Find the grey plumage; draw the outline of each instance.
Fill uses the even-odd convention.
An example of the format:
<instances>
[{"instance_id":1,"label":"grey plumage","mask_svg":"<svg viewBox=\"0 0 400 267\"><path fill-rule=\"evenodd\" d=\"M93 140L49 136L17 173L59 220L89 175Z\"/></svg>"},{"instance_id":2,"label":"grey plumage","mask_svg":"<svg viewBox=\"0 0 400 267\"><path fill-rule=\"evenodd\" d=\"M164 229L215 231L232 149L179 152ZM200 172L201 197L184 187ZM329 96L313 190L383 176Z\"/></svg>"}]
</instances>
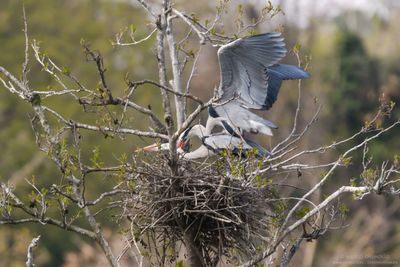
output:
<instances>
[{"instance_id":1,"label":"grey plumage","mask_svg":"<svg viewBox=\"0 0 400 267\"><path fill-rule=\"evenodd\" d=\"M218 116L226 118L232 128L238 133L238 129L254 133L260 132L266 135L272 135L271 128L278 128L275 124L251 112L249 109L267 110L272 107L277 98L278 93L283 80L308 78L309 74L302 69L296 66L281 64L277 64L287 53L281 33L273 32L242 38L221 47L218 51L218 56L220 64L220 83L218 92L219 96L219 102L214 104L214 110Z\"/></svg>"},{"instance_id":2,"label":"grey plumage","mask_svg":"<svg viewBox=\"0 0 400 267\"><path fill-rule=\"evenodd\" d=\"M194 151L190 152L184 151L183 157L187 159L195 159L214 155L218 154L222 151L229 150L235 154L239 156L247 156L246 152L253 149L253 148L257 148L256 156L260 158L267 156L269 153L259 145L252 141L247 142L245 138L242 138L234 134L228 133L222 133L212 134L208 132L205 127L200 124L197 124L188 128L178 137L178 142L184 144L188 142L191 137L197 137L201 139L202 145Z\"/></svg>"},{"instance_id":3,"label":"grey plumage","mask_svg":"<svg viewBox=\"0 0 400 267\"><path fill-rule=\"evenodd\" d=\"M233 100L223 105L215 106L215 110L218 115L226 119L226 121L230 126L236 133L240 134L240 130L244 130L253 133L258 133L260 132L266 135L272 135L270 128L276 129L278 127L272 122L261 117L250 111L238 103L237 100ZM226 125L223 126L226 128Z\"/></svg>"},{"instance_id":4,"label":"grey plumage","mask_svg":"<svg viewBox=\"0 0 400 267\"><path fill-rule=\"evenodd\" d=\"M218 101L209 106L209 116L205 127L200 124L187 128L178 138L177 147L185 159L193 159L210 156L227 149L237 154L246 156L246 151L257 148L257 157L266 157L271 154L264 148L247 137L246 132L253 133L261 133L267 135L272 135L272 129L277 128L275 124L253 113L250 109L265 110L271 108L277 98L283 80L308 78L309 74L300 67L278 63L287 53L281 33L273 32L238 39L221 47L218 51L218 56L220 64L220 84L218 90ZM188 152L189 138L196 136L202 140L202 145L194 151ZM223 131L217 134L211 132L216 125L222 125ZM149 151L153 151L159 147L152 145L145 148ZM170 149L167 144L160 149Z\"/></svg>"},{"instance_id":5,"label":"grey plumage","mask_svg":"<svg viewBox=\"0 0 400 267\"><path fill-rule=\"evenodd\" d=\"M238 94L240 100L250 105L254 104L254 108L263 105L255 99L258 95L262 95L268 83L268 79L265 74L265 68L274 65L286 55L286 48L280 33L267 33L265 34L242 38L222 46L218 51L218 56L220 64L220 78L219 95L222 101L227 100Z\"/></svg>"},{"instance_id":6,"label":"grey plumage","mask_svg":"<svg viewBox=\"0 0 400 267\"><path fill-rule=\"evenodd\" d=\"M238 151L244 150L243 151L252 149L252 146L244 142L245 141L235 136L224 134L216 134L218 135L213 135L205 136L202 138L202 142L207 148L211 150L215 153L217 153L223 150L227 150Z\"/></svg>"}]
</instances>

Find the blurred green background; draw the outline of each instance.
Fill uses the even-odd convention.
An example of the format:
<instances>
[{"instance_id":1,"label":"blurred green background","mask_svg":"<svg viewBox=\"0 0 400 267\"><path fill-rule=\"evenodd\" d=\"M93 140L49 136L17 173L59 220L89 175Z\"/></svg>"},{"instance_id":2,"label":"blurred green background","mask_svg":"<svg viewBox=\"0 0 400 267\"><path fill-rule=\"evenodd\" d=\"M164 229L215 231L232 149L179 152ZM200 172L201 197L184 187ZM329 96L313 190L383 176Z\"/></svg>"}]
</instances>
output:
<instances>
[{"instance_id":1,"label":"blurred green background","mask_svg":"<svg viewBox=\"0 0 400 267\"><path fill-rule=\"evenodd\" d=\"M310 80L303 82L301 124L304 125L316 109L316 101L324 106L319 120L300 145L305 148L313 148L347 136L359 129L378 107L380 98L389 99L399 104L400 94L400 9L396 1L359 1L360 5L353 4L338 0L330 1L298 1L280 0L272 3L281 5L283 12L257 27L258 33L282 29L289 49L293 48L297 43L301 45L301 55L304 61L309 61L308 69L312 76ZM29 27L29 38L39 40L42 48L56 63L66 67L89 88L95 88L99 81L94 65L86 60L80 41L84 39L103 54L108 80L114 95L123 95L126 86L123 78L127 75L132 79L157 79L158 73L156 61L154 37L136 47L113 47L111 43L117 33L133 24L139 36L152 30L151 22L142 9L133 1L71 0L1 0L0 5L0 65L15 73L20 73L24 54L22 3L25 3ZM400 261L399 200L371 196L350 205L351 212L347 221L351 226L341 230L334 230L316 242L304 244L295 259L294 266L321 266L344 254L364 256L373 255L386 255ZM29 121L31 114L30 107L2 88L0 95L0 181L10 181L22 191L28 187L23 179L34 175L43 185L52 183L59 178L55 168L37 148ZM76 235L50 227L31 225L14 227L0 227L0 266L24 266L26 246L34 235L42 234L37 262L37 266L106 266L103 256L99 257L98 248L84 242ZM266 116L280 126L273 138L260 139L267 148L289 133L297 101L297 82L286 82L283 87L277 102ZM116 165L118 156L150 141L140 138L108 138L89 132L84 135L85 153L88 158L95 146L100 148L102 161ZM196 76L191 83L191 92L205 99L211 96L219 78L216 54L216 49L208 45L203 47ZM232 1L231 8L223 16L224 26L219 24L219 30L235 32L235 23L229 23L237 16L238 4L244 7L244 20L249 21L258 14L267 1ZM370 148L376 162L392 158L400 149L400 130L396 129L373 144ZM203 21L213 19L216 1L181 1L175 5L190 14L194 13ZM67 117L78 118L92 122L96 121L95 114L86 114L82 117L83 110L70 99L61 97L49 103ZM60 88L31 58L30 71L30 86L38 89ZM158 89L143 86L134 97L135 102L151 106L162 119ZM357 165L352 165L339 173L324 190L328 193L339 184L347 183L361 168ZM91 190L95 193L107 187L107 177L95 176ZM132 114L129 122L134 128L147 129L148 125L140 115ZM111 235L117 225L108 222L109 237L115 248L121 248L121 241ZM328 161L341 153L339 149L321 157L309 158L311 162ZM391 117L381 122L385 125L400 117L400 110L396 107ZM308 172L316 178L300 181L306 187L318 180L317 172ZM177 35L184 36L188 29L177 23ZM284 62L297 64L293 53L289 53ZM194 51L198 49L197 43L191 41Z\"/></svg>"}]
</instances>

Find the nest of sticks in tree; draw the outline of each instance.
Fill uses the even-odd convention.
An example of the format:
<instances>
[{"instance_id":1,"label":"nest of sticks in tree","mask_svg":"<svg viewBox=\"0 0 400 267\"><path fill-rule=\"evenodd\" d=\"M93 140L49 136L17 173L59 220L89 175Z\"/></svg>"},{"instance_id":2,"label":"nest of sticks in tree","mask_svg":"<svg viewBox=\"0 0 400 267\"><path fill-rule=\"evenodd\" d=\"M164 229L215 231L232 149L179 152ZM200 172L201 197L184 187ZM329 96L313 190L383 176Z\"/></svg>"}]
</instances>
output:
<instances>
[{"instance_id":1,"label":"nest of sticks in tree","mask_svg":"<svg viewBox=\"0 0 400 267\"><path fill-rule=\"evenodd\" d=\"M159 255L158 264L177 260L180 244L190 242L197 248L207 266L214 266L222 257L231 261L236 262L248 259L254 255L258 250L268 245L273 228L277 227L279 219L279 207L280 203L272 186L257 175L257 168L259 164L255 158L241 159L226 155L210 162L195 163L180 159L177 175L173 173L168 163L167 156L160 153L147 162L143 160L136 166L130 182L132 193L125 201L125 212L132 223L131 234L144 251L149 250L146 254L152 257ZM155 249L159 251L150 251Z\"/></svg>"}]
</instances>

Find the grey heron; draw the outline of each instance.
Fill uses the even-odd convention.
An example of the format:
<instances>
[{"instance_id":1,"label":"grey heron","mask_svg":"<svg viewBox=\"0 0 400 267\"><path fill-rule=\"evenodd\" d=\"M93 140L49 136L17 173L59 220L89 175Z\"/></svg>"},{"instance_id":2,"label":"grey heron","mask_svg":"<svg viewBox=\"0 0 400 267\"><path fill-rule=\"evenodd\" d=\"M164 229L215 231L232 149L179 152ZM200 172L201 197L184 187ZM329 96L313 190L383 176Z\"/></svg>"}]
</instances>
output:
<instances>
[{"instance_id":1,"label":"grey heron","mask_svg":"<svg viewBox=\"0 0 400 267\"><path fill-rule=\"evenodd\" d=\"M255 156L260 158L268 155L268 152L257 144L251 141L247 142L243 139L233 135L223 132L212 134L201 124L197 124L189 127L182 132L178 139L177 146L177 151L183 158L191 160L192 159L202 158L212 156L218 154L222 151L229 150L235 155L246 156L246 152L254 149L252 148L257 148ZM169 143L164 143L160 145L154 144L143 148L140 150L149 151L169 150ZM196 137L201 140L201 144L199 148L191 152L188 151L188 146L189 141L192 137Z\"/></svg>"},{"instance_id":2,"label":"grey heron","mask_svg":"<svg viewBox=\"0 0 400 267\"><path fill-rule=\"evenodd\" d=\"M217 93L217 97L208 109L208 119L205 127L199 124L186 129L179 137L177 144L178 153L183 154L186 159L193 159L213 155L222 149L230 149L234 151L238 149L245 150L257 148L259 157L269 155L267 150L253 141L245 137L246 132L251 133L261 133L265 135L272 135L272 128L278 128L275 124L252 112L252 110L269 110L276 100L283 80L308 78L309 74L301 68L296 66L278 63L286 54L284 39L279 31L240 38L218 48L218 56L220 68L220 82ZM194 151L186 153L188 139L194 135L201 139L202 145ZM162 144L160 148L156 145L147 146L144 150L151 151L162 149L169 149L169 144ZM212 135L212 130L217 125L221 125L225 131Z\"/></svg>"},{"instance_id":3,"label":"grey heron","mask_svg":"<svg viewBox=\"0 0 400 267\"><path fill-rule=\"evenodd\" d=\"M276 100L283 80L298 79L304 79L309 77L309 74L301 68L296 66L277 63L286 55L286 51L284 40L280 32L272 32L241 38L222 46L218 50L218 55L220 66L220 82L218 90L218 100L209 107L209 119L213 119L223 117L225 121L222 126L229 132L234 131L239 135L243 131L253 133L261 133L265 135L272 135L271 128L278 128L275 124L253 113L250 109L261 110L266 110L270 109ZM227 125L230 129L226 129Z\"/></svg>"}]
</instances>

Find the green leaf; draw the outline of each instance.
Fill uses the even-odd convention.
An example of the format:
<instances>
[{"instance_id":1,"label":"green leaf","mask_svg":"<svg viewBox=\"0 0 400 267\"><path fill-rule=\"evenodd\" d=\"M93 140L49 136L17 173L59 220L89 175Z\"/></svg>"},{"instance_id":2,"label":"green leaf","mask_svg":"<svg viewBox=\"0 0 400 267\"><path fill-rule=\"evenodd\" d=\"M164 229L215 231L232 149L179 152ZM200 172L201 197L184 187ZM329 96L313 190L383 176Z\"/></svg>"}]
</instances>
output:
<instances>
[{"instance_id":1,"label":"green leaf","mask_svg":"<svg viewBox=\"0 0 400 267\"><path fill-rule=\"evenodd\" d=\"M293 52L296 54L298 54L300 52L301 48L301 44L297 43L296 43L293 48Z\"/></svg>"},{"instance_id":2,"label":"green leaf","mask_svg":"<svg viewBox=\"0 0 400 267\"><path fill-rule=\"evenodd\" d=\"M135 25L133 24L130 25L130 30L132 34L136 32L137 29Z\"/></svg>"},{"instance_id":3,"label":"green leaf","mask_svg":"<svg viewBox=\"0 0 400 267\"><path fill-rule=\"evenodd\" d=\"M395 167L399 167L400 165L400 154L395 154L394 157L394 165Z\"/></svg>"},{"instance_id":4,"label":"green leaf","mask_svg":"<svg viewBox=\"0 0 400 267\"><path fill-rule=\"evenodd\" d=\"M341 164L342 164L346 167L348 167L351 163L352 157L350 156L348 157L340 157Z\"/></svg>"},{"instance_id":5,"label":"green leaf","mask_svg":"<svg viewBox=\"0 0 400 267\"><path fill-rule=\"evenodd\" d=\"M243 14L243 5L241 4L240 3L237 7L237 11L239 14Z\"/></svg>"},{"instance_id":6,"label":"green leaf","mask_svg":"<svg viewBox=\"0 0 400 267\"><path fill-rule=\"evenodd\" d=\"M356 187L360 186L360 179L355 177L353 178L351 178L350 181L350 185L354 187Z\"/></svg>"},{"instance_id":7,"label":"green leaf","mask_svg":"<svg viewBox=\"0 0 400 267\"><path fill-rule=\"evenodd\" d=\"M303 218L306 214L310 212L310 208L308 207L302 207L302 208L296 211L295 215L299 218Z\"/></svg>"},{"instance_id":8,"label":"green leaf","mask_svg":"<svg viewBox=\"0 0 400 267\"><path fill-rule=\"evenodd\" d=\"M344 204L340 204L338 207L338 209L340 213L343 217L347 216L348 212L349 214L350 209Z\"/></svg>"},{"instance_id":9,"label":"green leaf","mask_svg":"<svg viewBox=\"0 0 400 267\"><path fill-rule=\"evenodd\" d=\"M273 180L271 179L264 179L264 187L266 187L273 184Z\"/></svg>"},{"instance_id":10,"label":"green leaf","mask_svg":"<svg viewBox=\"0 0 400 267\"><path fill-rule=\"evenodd\" d=\"M191 15L191 18L194 23L198 23L199 21L198 17L196 17L196 16L193 12Z\"/></svg>"},{"instance_id":11,"label":"green leaf","mask_svg":"<svg viewBox=\"0 0 400 267\"><path fill-rule=\"evenodd\" d=\"M90 159L90 160L94 166L100 168L103 163L103 162L100 161L100 151L99 147L96 146L92 151L93 153L91 158Z\"/></svg>"},{"instance_id":12,"label":"green leaf","mask_svg":"<svg viewBox=\"0 0 400 267\"><path fill-rule=\"evenodd\" d=\"M69 68L65 67L63 67L62 70L62 74L66 75L66 76L70 75L70 71Z\"/></svg>"},{"instance_id":13,"label":"green leaf","mask_svg":"<svg viewBox=\"0 0 400 267\"><path fill-rule=\"evenodd\" d=\"M258 174L255 178L255 179L257 183L258 187L261 187L261 182L262 182L261 180L261 176L259 175Z\"/></svg>"}]
</instances>

